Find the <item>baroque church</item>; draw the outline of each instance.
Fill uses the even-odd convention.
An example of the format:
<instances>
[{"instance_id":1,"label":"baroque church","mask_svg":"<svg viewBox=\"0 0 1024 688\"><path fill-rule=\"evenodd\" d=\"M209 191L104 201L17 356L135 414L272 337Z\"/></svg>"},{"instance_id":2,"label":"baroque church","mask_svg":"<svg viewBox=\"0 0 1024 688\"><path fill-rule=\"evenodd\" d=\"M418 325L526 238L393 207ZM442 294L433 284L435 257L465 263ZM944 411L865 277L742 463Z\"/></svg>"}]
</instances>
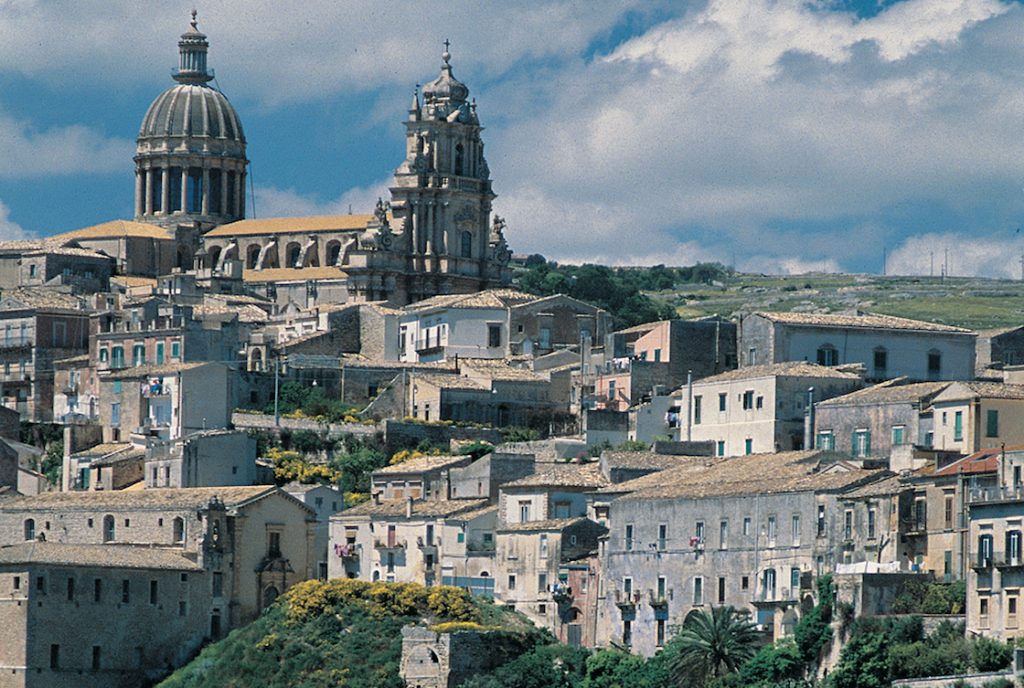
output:
<instances>
[{"instance_id":1,"label":"baroque church","mask_svg":"<svg viewBox=\"0 0 1024 688\"><path fill-rule=\"evenodd\" d=\"M406 156L395 171L389 202L380 198L370 214L284 218L246 218L247 171L246 140L240 117L225 95L211 84L214 74L207 64L209 41L199 30L194 10L191 23L178 42L180 57L173 84L153 101L142 120L136 148L135 218L70 232L57 238L116 256L121 273L153 276L186 271L207 279L240 279L249 290L270 295L279 284L323 288L335 302L385 301L398 306L440 294L470 293L509 284L511 252L504 237L505 223L491 212L494 197L475 101L470 99L468 87L454 77L447 40L438 77L413 94L405 122Z\"/></svg>"}]
</instances>

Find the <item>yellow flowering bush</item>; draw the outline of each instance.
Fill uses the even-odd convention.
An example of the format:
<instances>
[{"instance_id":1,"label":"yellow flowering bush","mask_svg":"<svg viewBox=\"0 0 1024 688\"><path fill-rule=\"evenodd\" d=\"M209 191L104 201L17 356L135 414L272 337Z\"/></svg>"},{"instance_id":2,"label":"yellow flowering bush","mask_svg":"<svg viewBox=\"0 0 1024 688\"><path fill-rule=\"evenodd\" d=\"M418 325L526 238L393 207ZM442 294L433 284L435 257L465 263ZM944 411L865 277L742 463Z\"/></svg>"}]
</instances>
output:
<instances>
[{"instance_id":1,"label":"yellow flowering bush","mask_svg":"<svg viewBox=\"0 0 1024 688\"><path fill-rule=\"evenodd\" d=\"M281 484L293 481L304 483L338 483L341 478L341 471L326 465L307 462L299 452L283 450L278 448L272 448L267 451L267 458L273 462L276 481Z\"/></svg>"},{"instance_id":2,"label":"yellow flowering bush","mask_svg":"<svg viewBox=\"0 0 1024 688\"><path fill-rule=\"evenodd\" d=\"M432 614L438 617L451 619L455 621L474 622L478 619L478 612L472 601L469 593L463 589L452 586L436 586L431 588L427 597L427 605Z\"/></svg>"},{"instance_id":3,"label":"yellow flowering bush","mask_svg":"<svg viewBox=\"0 0 1024 688\"><path fill-rule=\"evenodd\" d=\"M431 630L440 634L461 631L480 631L499 630L501 627L493 626L487 626L474 622L456 621L444 622L431 626Z\"/></svg>"}]
</instances>

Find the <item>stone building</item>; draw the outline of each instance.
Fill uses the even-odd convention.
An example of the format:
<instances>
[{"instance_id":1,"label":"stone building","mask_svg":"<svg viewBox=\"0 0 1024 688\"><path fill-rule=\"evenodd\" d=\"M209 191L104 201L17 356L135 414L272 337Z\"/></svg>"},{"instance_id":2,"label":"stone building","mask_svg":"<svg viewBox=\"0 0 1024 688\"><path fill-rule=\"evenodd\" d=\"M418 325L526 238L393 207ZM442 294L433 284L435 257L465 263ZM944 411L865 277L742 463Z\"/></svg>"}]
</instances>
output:
<instances>
[{"instance_id":1,"label":"stone building","mask_svg":"<svg viewBox=\"0 0 1024 688\"><path fill-rule=\"evenodd\" d=\"M769 364L790 361L810 361L825 366L859 363L865 367L867 380L879 381L904 375L912 380L947 380L970 379L974 375L976 333L962 328L877 314L821 314L756 312L743 317L739 332L740 364L744 366Z\"/></svg>"},{"instance_id":2,"label":"stone building","mask_svg":"<svg viewBox=\"0 0 1024 688\"><path fill-rule=\"evenodd\" d=\"M314 576L315 511L273 486L235 487L46 493L31 497L0 497L0 546L41 539L61 545L88 546L133 545L171 550L196 562L207 574L214 597L203 610L206 620L199 626L214 637L252 620L291 585ZM89 622L101 628L108 624L102 615L88 615Z\"/></svg>"},{"instance_id":3,"label":"stone building","mask_svg":"<svg viewBox=\"0 0 1024 688\"><path fill-rule=\"evenodd\" d=\"M692 610L727 604L750 612L756 623L776 638L791 633L801 614L813 605L813 578L832 569L838 556L834 546L844 522L839 503L845 492L889 475L882 471L867 471L844 463L828 462L820 452L807 451L717 459L688 460L686 464L603 489L614 494L608 519L609 536L601 552L603 591L599 620L598 643L624 646L649 657L672 638Z\"/></svg>"},{"instance_id":4,"label":"stone building","mask_svg":"<svg viewBox=\"0 0 1024 688\"><path fill-rule=\"evenodd\" d=\"M180 437L151 443L145 453L145 488L180 488L253 485L257 483L256 453L256 439L243 431L215 429L196 432Z\"/></svg>"},{"instance_id":5,"label":"stone building","mask_svg":"<svg viewBox=\"0 0 1024 688\"><path fill-rule=\"evenodd\" d=\"M77 246L75 242L49 239L0 241L0 288L7 289L19 287L64 286L80 293L87 293L107 290L114 265L113 259L105 254Z\"/></svg>"},{"instance_id":6,"label":"stone building","mask_svg":"<svg viewBox=\"0 0 1024 688\"><path fill-rule=\"evenodd\" d=\"M34 541L0 547L0 619L4 640L0 645L0 686L7 688L54 687L114 688L125 685L144 685L167 674L168 668L184 665L206 640L221 635L211 616L212 594L211 573L179 549Z\"/></svg>"},{"instance_id":7,"label":"stone building","mask_svg":"<svg viewBox=\"0 0 1024 688\"><path fill-rule=\"evenodd\" d=\"M934 439L933 416L931 410L931 401L949 386L949 382L908 383L904 380L893 380L847 394L816 402L814 408L815 448L847 452L859 457L888 459L894 452L908 451L913 445L932 447Z\"/></svg>"},{"instance_id":8,"label":"stone building","mask_svg":"<svg viewBox=\"0 0 1024 688\"><path fill-rule=\"evenodd\" d=\"M715 455L726 456L804 449L808 413L813 400L827 399L854 391L862 385L862 378L857 374L806 362L793 362L750 366L704 378L692 384L692 406L688 389L684 388L676 392L681 413L679 437L686 440L715 442Z\"/></svg>"},{"instance_id":9,"label":"stone building","mask_svg":"<svg viewBox=\"0 0 1024 688\"><path fill-rule=\"evenodd\" d=\"M53 241L61 243L72 243L85 249L102 253L114 259L116 272L122 275L142 276L151 278L169 273L176 267L188 267L189 263L182 263L188 256L187 250L179 255L179 239L171 229L142 222L116 220L70 231L51 237ZM185 246L194 241L195 231L183 230L180 237Z\"/></svg>"},{"instance_id":10,"label":"stone building","mask_svg":"<svg viewBox=\"0 0 1024 688\"><path fill-rule=\"evenodd\" d=\"M529 523L535 521L559 521L587 516L588 495L611 483L602 473L597 463L581 464L569 463L546 466L534 474L501 485L498 505L500 522L504 525Z\"/></svg>"},{"instance_id":11,"label":"stone building","mask_svg":"<svg viewBox=\"0 0 1024 688\"><path fill-rule=\"evenodd\" d=\"M0 390L4 405L21 413L22 419L37 422L53 421L55 361L86 352L89 339L89 313L85 310L83 300L69 294L42 288L17 288L5 292L0 300Z\"/></svg>"},{"instance_id":12,"label":"stone building","mask_svg":"<svg viewBox=\"0 0 1024 688\"><path fill-rule=\"evenodd\" d=\"M327 579L329 570L329 520L332 515L341 511L344 507L344 496L339 488L318 483L308 484L293 482L285 485L282 489L290 495L315 511L316 515L316 530L314 543L315 559L315 569L317 577L322 580Z\"/></svg>"},{"instance_id":13,"label":"stone building","mask_svg":"<svg viewBox=\"0 0 1024 688\"><path fill-rule=\"evenodd\" d=\"M974 381L953 382L932 400L934 437L933 444L936 448L969 454L985 448L1024 444L1024 385Z\"/></svg>"}]
</instances>

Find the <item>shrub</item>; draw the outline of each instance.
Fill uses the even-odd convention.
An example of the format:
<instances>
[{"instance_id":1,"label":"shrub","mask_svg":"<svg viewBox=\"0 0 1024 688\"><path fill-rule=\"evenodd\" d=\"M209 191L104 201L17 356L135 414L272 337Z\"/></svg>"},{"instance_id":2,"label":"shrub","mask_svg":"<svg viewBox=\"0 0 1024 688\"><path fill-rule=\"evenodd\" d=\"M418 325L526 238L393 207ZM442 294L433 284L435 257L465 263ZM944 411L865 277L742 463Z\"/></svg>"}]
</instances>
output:
<instances>
[{"instance_id":1,"label":"shrub","mask_svg":"<svg viewBox=\"0 0 1024 688\"><path fill-rule=\"evenodd\" d=\"M473 622L478 620L478 612L472 601L469 593L462 589L450 586L435 586L431 587L427 599L427 605L431 613L438 617L451 619L455 621L466 622Z\"/></svg>"},{"instance_id":2,"label":"shrub","mask_svg":"<svg viewBox=\"0 0 1024 688\"><path fill-rule=\"evenodd\" d=\"M982 636L981 635L972 642L970 651L971 663L979 672L986 672L997 671L1005 668L1011 664L1013 655L1012 647L1002 642Z\"/></svg>"},{"instance_id":3,"label":"shrub","mask_svg":"<svg viewBox=\"0 0 1024 688\"><path fill-rule=\"evenodd\" d=\"M743 685L753 685L764 683L773 686L786 679L798 679L803 676L805 664L804 659L800 650L792 639L784 639L774 644L763 647L748 663L743 666L740 673L743 680Z\"/></svg>"}]
</instances>

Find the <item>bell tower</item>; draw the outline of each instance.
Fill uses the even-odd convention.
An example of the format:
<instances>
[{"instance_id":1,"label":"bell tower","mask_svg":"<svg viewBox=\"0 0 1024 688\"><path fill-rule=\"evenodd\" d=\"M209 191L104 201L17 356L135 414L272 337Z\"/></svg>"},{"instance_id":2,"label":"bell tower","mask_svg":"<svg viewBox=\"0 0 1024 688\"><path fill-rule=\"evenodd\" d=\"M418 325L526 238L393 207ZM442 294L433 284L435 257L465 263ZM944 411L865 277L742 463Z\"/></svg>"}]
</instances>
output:
<instances>
[{"instance_id":1,"label":"bell tower","mask_svg":"<svg viewBox=\"0 0 1024 688\"><path fill-rule=\"evenodd\" d=\"M503 225L490 223L491 205L494 198L475 101L469 101L469 89L453 76L449 41L445 41L440 75L422 88L422 103L418 90L414 93L406 122L406 158L395 172L391 193L394 216L402 226L412 279L409 288L410 301L438 294L470 292L507 283L508 252L502 234Z\"/></svg>"}]
</instances>

